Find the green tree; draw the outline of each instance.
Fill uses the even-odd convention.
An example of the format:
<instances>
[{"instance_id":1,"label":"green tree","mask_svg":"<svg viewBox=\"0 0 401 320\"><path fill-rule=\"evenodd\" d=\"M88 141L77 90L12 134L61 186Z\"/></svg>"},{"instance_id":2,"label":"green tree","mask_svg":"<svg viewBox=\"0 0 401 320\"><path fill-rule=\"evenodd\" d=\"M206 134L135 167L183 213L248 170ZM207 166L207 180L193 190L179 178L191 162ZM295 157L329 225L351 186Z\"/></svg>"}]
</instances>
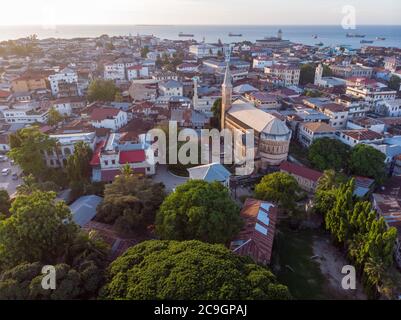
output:
<instances>
[{"instance_id":1,"label":"green tree","mask_svg":"<svg viewBox=\"0 0 401 320\"><path fill-rule=\"evenodd\" d=\"M37 261L48 262L53 261L62 254L73 240L77 233L77 226L73 223L70 211L64 202L55 202L56 193L50 192L45 193L36 191L31 194L18 196L14 201L10 210L11 216L4 220L0 221L0 266L12 266L25 261L33 262Z\"/></svg>"},{"instance_id":2,"label":"green tree","mask_svg":"<svg viewBox=\"0 0 401 320\"><path fill-rule=\"evenodd\" d=\"M142 58L146 58L148 53L150 52L149 48L150 47L146 46L142 48L141 51L141 56Z\"/></svg>"},{"instance_id":3,"label":"green tree","mask_svg":"<svg viewBox=\"0 0 401 320\"><path fill-rule=\"evenodd\" d=\"M238 207L235 202L231 199L227 188L223 187L220 183L216 182L210 183L200 180L190 180L184 184L177 187L175 191L166 198L161 206L156 218L156 232L162 239L173 240L190 240L194 239L212 243L228 243L239 231L242 225Z\"/></svg>"},{"instance_id":4,"label":"green tree","mask_svg":"<svg viewBox=\"0 0 401 320\"><path fill-rule=\"evenodd\" d=\"M55 141L51 139L40 131L38 127L34 126L32 127L24 128L10 135L10 145L11 149L9 152L9 157L15 161L22 169L25 173L34 175L35 177L42 178L46 176L46 165L44 161L44 153L55 149Z\"/></svg>"},{"instance_id":5,"label":"green tree","mask_svg":"<svg viewBox=\"0 0 401 320\"><path fill-rule=\"evenodd\" d=\"M96 79L90 83L88 90L88 94L87 97L90 102L97 101L104 101L106 102L113 101L118 91L118 89L115 85L113 81L109 80Z\"/></svg>"},{"instance_id":6,"label":"green tree","mask_svg":"<svg viewBox=\"0 0 401 320\"><path fill-rule=\"evenodd\" d=\"M90 163L93 153L91 149L87 143L81 141L76 143L74 147L74 153L68 157L67 162L66 169L68 177L70 182L74 182L78 181L89 182L91 175L91 168Z\"/></svg>"},{"instance_id":7,"label":"green tree","mask_svg":"<svg viewBox=\"0 0 401 320\"><path fill-rule=\"evenodd\" d=\"M381 183L384 181L386 172L385 171L385 155L381 152L371 146L363 144L359 144L353 148L351 154L349 164L350 169L353 174L358 175L366 176L375 179L377 183Z\"/></svg>"},{"instance_id":8,"label":"green tree","mask_svg":"<svg viewBox=\"0 0 401 320\"><path fill-rule=\"evenodd\" d=\"M213 245L195 241L178 242L174 241L152 241L144 242L127 250L124 254L112 263L109 272L109 279L100 296L107 299L127 299L131 300L154 299L158 300L167 299L178 300L239 299L280 300L289 299L290 295L287 287L277 283L274 275L267 269L261 266L254 264L250 258L245 258L234 254L222 245Z\"/></svg>"},{"instance_id":9,"label":"green tree","mask_svg":"<svg viewBox=\"0 0 401 320\"><path fill-rule=\"evenodd\" d=\"M317 192L330 190L334 188L338 188L341 184L346 183L348 179L346 175L339 173L335 172L335 170L331 169L324 171L322 176L319 178L318 183L316 190Z\"/></svg>"},{"instance_id":10,"label":"green tree","mask_svg":"<svg viewBox=\"0 0 401 320\"><path fill-rule=\"evenodd\" d=\"M388 87L393 90L399 91L400 89L401 82L401 78L398 76L392 75L388 83Z\"/></svg>"},{"instance_id":11,"label":"green tree","mask_svg":"<svg viewBox=\"0 0 401 320\"><path fill-rule=\"evenodd\" d=\"M321 76L326 77L328 77L333 76L333 72L332 71L328 65L323 64L323 75Z\"/></svg>"},{"instance_id":12,"label":"green tree","mask_svg":"<svg viewBox=\"0 0 401 320\"><path fill-rule=\"evenodd\" d=\"M324 137L326 138L316 139L309 148L308 154L308 158L312 165L317 169L321 171L329 169L333 169L339 171L345 168L348 160L350 148L345 144L337 140Z\"/></svg>"},{"instance_id":13,"label":"green tree","mask_svg":"<svg viewBox=\"0 0 401 320\"><path fill-rule=\"evenodd\" d=\"M5 190L0 190L0 217L3 213L3 215L8 215L11 204L9 195L7 191Z\"/></svg>"},{"instance_id":14,"label":"green tree","mask_svg":"<svg viewBox=\"0 0 401 320\"><path fill-rule=\"evenodd\" d=\"M263 177L259 184L255 185L255 197L261 200L265 200L272 201L278 204L280 208L284 209L290 213L293 213L296 208L296 201L297 193L300 192L300 188L296 180L290 175L286 173L280 172L274 172L276 173L269 174Z\"/></svg>"},{"instance_id":15,"label":"green tree","mask_svg":"<svg viewBox=\"0 0 401 320\"><path fill-rule=\"evenodd\" d=\"M114 99L114 101L119 102L123 102L123 98L121 92L117 91L119 92L116 92Z\"/></svg>"},{"instance_id":16,"label":"green tree","mask_svg":"<svg viewBox=\"0 0 401 320\"><path fill-rule=\"evenodd\" d=\"M47 123L52 126L56 125L60 122L63 121L64 117L54 108L53 107L49 110L48 119Z\"/></svg>"},{"instance_id":17,"label":"green tree","mask_svg":"<svg viewBox=\"0 0 401 320\"><path fill-rule=\"evenodd\" d=\"M105 194L104 200L97 210L97 219L108 224L113 224L119 232L126 234L130 234L134 232L144 232L147 227L154 224L156 212L164 198L164 186L161 184L156 184L146 177L139 177L134 175L122 174L115 178L112 184L106 185L104 194Z\"/></svg>"},{"instance_id":18,"label":"green tree","mask_svg":"<svg viewBox=\"0 0 401 320\"><path fill-rule=\"evenodd\" d=\"M300 77L300 83L301 85L305 85L311 83L313 84L314 83L315 73L315 65L313 64L304 64L301 66Z\"/></svg>"},{"instance_id":19,"label":"green tree","mask_svg":"<svg viewBox=\"0 0 401 320\"><path fill-rule=\"evenodd\" d=\"M221 98L217 98L213 104L211 110L213 114L212 122L213 126L214 127L220 129L221 125L221 116L222 100Z\"/></svg>"}]
</instances>

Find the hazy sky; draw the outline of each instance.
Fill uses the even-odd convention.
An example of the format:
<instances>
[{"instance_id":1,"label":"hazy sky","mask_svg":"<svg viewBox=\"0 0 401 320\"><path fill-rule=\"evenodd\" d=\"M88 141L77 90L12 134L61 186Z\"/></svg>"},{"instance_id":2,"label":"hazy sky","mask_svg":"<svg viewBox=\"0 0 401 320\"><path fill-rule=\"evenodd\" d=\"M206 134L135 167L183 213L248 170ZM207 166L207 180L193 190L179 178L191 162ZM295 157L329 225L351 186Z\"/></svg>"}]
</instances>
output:
<instances>
[{"instance_id":1,"label":"hazy sky","mask_svg":"<svg viewBox=\"0 0 401 320\"><path fill-rule=\"evenodd\" d=\"M273 24L277 25L294 24L340 24L343 17L342 10L344 5L355 5L357 24L401 24L401 0L395 0L237 0L1 0L1 16L0 25L94 24L243 24Z\"/></svg>"}]
</instances>

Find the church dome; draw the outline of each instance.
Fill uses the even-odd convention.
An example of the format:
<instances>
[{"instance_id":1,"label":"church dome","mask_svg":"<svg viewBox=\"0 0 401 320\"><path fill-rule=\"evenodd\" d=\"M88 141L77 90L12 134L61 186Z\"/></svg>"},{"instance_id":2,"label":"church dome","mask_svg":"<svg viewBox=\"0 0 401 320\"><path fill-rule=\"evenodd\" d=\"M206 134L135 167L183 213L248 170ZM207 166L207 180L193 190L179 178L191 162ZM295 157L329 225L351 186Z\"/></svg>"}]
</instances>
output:
<instances>
[{"instance_id":1,"label":"church dome","mask_svg":"<svg viewBox=\"0 0 401 320\"><path fill-rule=\"evenodd\" d=\"M288 135L290 132L289 128L288 128L284 122L277 118L273 118L266 126L263 131L263 133L270 135L276 135L280 136L284 135Z\"/></svg>"}]
</instances>

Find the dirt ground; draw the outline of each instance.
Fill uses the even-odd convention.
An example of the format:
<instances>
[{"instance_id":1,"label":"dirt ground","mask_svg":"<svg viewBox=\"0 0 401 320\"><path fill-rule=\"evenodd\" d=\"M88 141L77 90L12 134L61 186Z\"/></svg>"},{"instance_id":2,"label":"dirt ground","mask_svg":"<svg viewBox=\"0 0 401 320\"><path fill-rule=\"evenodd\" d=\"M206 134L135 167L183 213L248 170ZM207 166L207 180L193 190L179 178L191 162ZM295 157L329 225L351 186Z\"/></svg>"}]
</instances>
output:
<instances>
[{"instance_id":1,"label":"dirt ground","mask_svg":"<svg viewBox=\"0 0 401 320\"><path fill-rule=\"evenodd\" d=\"M341 285L341 281L344 276L341 272L343 266L349 264L341 252L331 244L329 239L322 237L315 237L313 244L313 251L317 262L319 262L321 271L327 280L327 289L332 297L335 299L345 299L364 300L368 298L363 291L362 284L357 280L355 290L344 290Z\"/></svg>"}]
</instances>

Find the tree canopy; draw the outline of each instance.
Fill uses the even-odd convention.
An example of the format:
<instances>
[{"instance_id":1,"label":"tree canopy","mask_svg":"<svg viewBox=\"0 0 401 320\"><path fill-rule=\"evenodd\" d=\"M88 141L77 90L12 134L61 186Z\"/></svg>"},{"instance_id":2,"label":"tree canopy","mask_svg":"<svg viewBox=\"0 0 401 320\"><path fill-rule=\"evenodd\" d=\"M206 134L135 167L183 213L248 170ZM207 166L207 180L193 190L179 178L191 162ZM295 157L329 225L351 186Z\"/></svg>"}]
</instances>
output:
<instances>
[{"instance_id":1,"label":"tree canopy","mask_svg":"<svg viewBox=\"0 0 401 320\"><path fill-rule=\"evenodd\" d=\"M300 77L300 83L301 85L305 85L311 83L313 84L314 83L315 73L315 65L313 64L304 64L301 66Z\"/></svg>"},{"instance_id":2,"label":"tree canopy","mask_svg":"<svg viewBox=\"0 0 401 320\"><path fill-rule=\"evenodd\" d=\"M53 150L56 145L55 141L51 139L40 131L38 127L34 126L21 129L15 133L10 135L10 145L11 149L9 152L9 157L15 161L22 169L25 173L34 175L35 177L40 178L45 177L47 168L44 159L44 153Z\"/></svg>"},{"instance_id":3,"label":"tree canopy","mask_svg":"<svg viewBox=\"0 0 401 320\"><path fill-rule=\"evenodd\" d=\"M297 193L301 190L295 178L288 174L283 172L274 172L276 173L269 174L263 177L259 184L255 185L255 197L261 200L266 200L276 202L282 208L291 212L296 208L296 201Z\"/></svg>"},{"instance_id":4,"label":"tree canopy","mask_svg":"<svg viewBox=\"0 0 401 320\"><path fill-rule=\"evenodd\" d=\"M80 230L76 224L72 222L70 210L63 201L55 202L55 193L49 192L41 192L36 190L27 195L19 195L14 201L10 210L11 216L0 221L0 299L60 299L93 298L97 296L97 292L104 282L104 271L108 261L109 250L106 244L93 233L89 234ZM40 285L42 277L41 268L45 265L54 265L56 269L57 283L56 290L43 291Z\"/></svg>"},{"instance_id":5,"label":"tree canopy","mask_svg":"<svg viewBox=\"0 0 401 320\"><path fill-rule=\"evenodd\" d=\"M7 215L9 214L9 210L11 205L10 198L8 192L5 190L0 190L0 214Z\"/></svg>"},{"instance_id":6,"label":"tree canopy","mask_svg":"<svg viewBox=\"0 0 401 320\"><path fill-rule=\"evenodd\" d=\"M102 298L111 299L168 299L179 300L186 299L191 300L202 299L289 299L290 295L286 286L277 283L274 275L267 269L252 262L250 258L241 257L236 255L222 245L213 245L195 241L158 241L154 240L144 242L127 250L124 254L112 263L109 269L109 280L102 291Z\"/></svg>"},{"instance_id":7,"label":"tree canopy","mask_svg":"<svg viewBox=\"0 0 401 320\"><path fill-rule=\"evenodd\" d=\"M64 119L64 118L55 108L51 108L49 111L48 118L48 124L52 126L56 125Z\"/></svg>"},{"instance_id":8,"label":"tree canopy","mask_svg":"<svg viewBox=\"0 0 401 320\"><path fill-rule=\"evenodd\" d=\"M308 158L312 165L317 169L321 171L329 169L333 169L339 171L346 167L349 155L350 148L345 144L335 139L324 137L326 138L316 139L309 148Z\"/></svg>"},{"instance_id":9,"label":"tree canopy","mask_svg":"<svg viewBox=\"0 0 401 320\"><path fill-rule=\"evenodd\" d=\"M373 178L379 183L383 182L385 178L385 155L381 152L371 146L363 144L358 144L353 148L351 152L349 164L350 170L353 174L365 176Z\"/></svg>"},{"instance_id":10,"label":"tree canopy","mask_svg":"<svg viewBox=\"0 0 401 320\"><path fill-rule=\"evenodd\" d=\"M166 197L159 210L156 220L156 232L162 239L173 240L190 240L194 239L212 243L226 243L232 239L240 230L242 223L239 213L239 209L235 202L231 199L227 188L216 182L210 183L200 180L191 180L177 187L175 191Z\"/></svg>"},{"instance_id":11,"label":"tree canopy","mask_svg":"<svg viewBox=\"0 0 401 320\"><path fill-rule=\"evenodd\" d=\"M113 81L109 80L97 79L90 83L88 90L87 98L91 102L99 100L100 101L114 101L114 99L118 90Z\"/></svg>"},{"instance_id":12,"label":"tree canopy","mask_svg":"<svg viewBox=\"0 0 401 320\"><path fill-rule=\"evenodd\" d=\"M401 78L398 76L392 75L389 81L388 86L390 89L398 91L400 90L401 80Z\"/></svg>"},{"instance_id":13,"label":"tree canopy","mask_svg":"<svg viewBox=\"0 0 401 320\"><path fill-rule=\"evenodd\" d=\"M161 184L156 184L146 177L140 177L132 175L127 172L116 177L112 184L106 185L104 194L105 194L104 200L97 210L97 219L108 224L114 224L117 230L120 232L128 234L135 232L143 232L149 226L154 224L156 212L164 198L164 186Z\"/></svg>"},{"instance_id":14,"label":"tree canopy","mask_svg":"<svg viewBox=\"0 0 401 320\"><path fill-rule=\"evenodd\" d=\"M211 110L213 114L213 126L220 129L221 123L221 116L222 100L221 98L217 98L213 104Z\"/></svg>"},{"instance_id":15,"label":"tree canopy","mask_svg":"<svg viewBox=\"0 0 401 320\"><path fill-rule=\"evenodd\" d=\"M81 181L88 182L90 178L91 174L91 168L90 163L93 153L89 145L82 141L79 142L74 145L74 153L67 158L67 164L66 168L68 177L70 182Z\"/></svg>"}]
</instances>

